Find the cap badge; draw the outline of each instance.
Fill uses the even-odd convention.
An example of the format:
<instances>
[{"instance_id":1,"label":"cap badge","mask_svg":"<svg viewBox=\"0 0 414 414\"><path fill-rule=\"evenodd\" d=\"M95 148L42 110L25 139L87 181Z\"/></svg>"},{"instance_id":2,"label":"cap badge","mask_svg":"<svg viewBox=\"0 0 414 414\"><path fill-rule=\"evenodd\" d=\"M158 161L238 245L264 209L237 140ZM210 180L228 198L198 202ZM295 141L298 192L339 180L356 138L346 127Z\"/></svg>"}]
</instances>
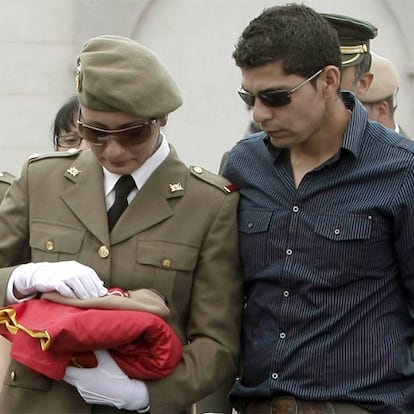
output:
<instances>
[{"instance_id":1,"label":"cap badge","mask_svg":"<svg viewBox=\"0 0 414 414\"><path fill-rule=\"evenodd\" d=\"M78 65L76 71L75 80L76 84L76 88L78 92L81 92L82 88L82 65L80 61L79 60Z\"/></svg>"},{"instance_id":2,"label":"cap badge","mask_svg":"<svg viewBox=\"0 0 414 414\"><path fill-rule=\"evenodd\" d=\"M177 183L170 183L169 186L170 190L172 193L177 191L181 191L184 190L183 186L179 182Z\"/></svg>"},{"instance_id":3,"label":"cap badge","mask_svg":"<svg viewBox=\"0 0 414 414\"><path fill-rule=\"evenodd\" d=\"M75 166L73 166L68 169L67 170L68 173L74 177L75 177L81 173L80 169L79 171Z\"/></svg>"}]
</instances>

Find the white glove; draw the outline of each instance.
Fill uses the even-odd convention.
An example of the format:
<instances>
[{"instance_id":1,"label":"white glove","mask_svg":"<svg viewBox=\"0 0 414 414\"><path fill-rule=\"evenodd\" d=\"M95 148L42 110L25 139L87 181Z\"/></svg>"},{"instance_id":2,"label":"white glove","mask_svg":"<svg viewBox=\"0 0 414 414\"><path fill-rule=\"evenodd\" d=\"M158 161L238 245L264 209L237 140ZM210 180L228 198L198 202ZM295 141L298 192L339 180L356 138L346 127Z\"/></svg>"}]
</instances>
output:
<instances>
[{"instance_id":1,"label":"white glove","mask_svg":"<svg viewBox=\"0 0 414 414\"><path fill-rule=\"evenodd\" d=\"M67 367L64 379L66 382L76 387L79 393L88 404L93 404L114 406L119 409L133 410L137 411L148 407L149 403L149 397L147 388L144 382L139 380L129 378L119 367L110 355L107 350L99 350L94 352L98 361L98 366L94 368L87 368Z\"/></svg>"},{"instance_id":2,"label":"white glove","mask_svg":"<svg viewBox=\"0 0 414 414\"><path fill-rule=\"evenodd\" d=\"M56 291L65 297L85 299L86 298L103 296L107 293L107 289L103 286L103 282L92 268L75 261L63 261L59 262L51 262L29 263L18 266L12 273L11 277L13 281L15 290L26 296L38 292L43 292Z\"/></svg>"}]
</instances>

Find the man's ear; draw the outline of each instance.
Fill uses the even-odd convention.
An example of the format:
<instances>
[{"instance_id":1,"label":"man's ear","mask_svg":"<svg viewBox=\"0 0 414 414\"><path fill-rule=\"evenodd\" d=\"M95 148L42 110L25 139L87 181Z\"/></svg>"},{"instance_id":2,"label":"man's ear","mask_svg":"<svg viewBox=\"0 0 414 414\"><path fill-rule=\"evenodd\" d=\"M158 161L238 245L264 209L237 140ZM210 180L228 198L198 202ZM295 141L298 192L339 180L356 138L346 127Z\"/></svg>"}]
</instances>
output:
<instances>
[{"instance_id":1,"label":"man's ear","mask_svg":"<svg viewBox=\"0 0 414 414\"><path fill-rule=\"evenodd\" d=\"M359 98L362 102L364 97L365 97L372 82L374 77L374 75L372 72L368 72L363 75L362 76L358 82L356 93L358 98Z\"/></svg>"},{"instance_id":2,"label":"man's ear","mask_svg":"<svg viewBox=\"0 0 414 414\"><path fill-rule=\"evenodd\" d=\"M379 101L376 105L378 120L379 122L383 123L390 118L390 112L391 112L387 101L385 100Z\"/></svg>"},{"instance_id":3,"label":"man's ear","mask_svg":"<svg viewBox=\"0 0 414 414\"><path fill-rule=\"evenodd\" d=\"M324 93L332 95L336 95L340 89L341 77L341 73L339 68L333 65L327 65L324 69L321 75L324 82Z\"/></svg>"}]
</instances>

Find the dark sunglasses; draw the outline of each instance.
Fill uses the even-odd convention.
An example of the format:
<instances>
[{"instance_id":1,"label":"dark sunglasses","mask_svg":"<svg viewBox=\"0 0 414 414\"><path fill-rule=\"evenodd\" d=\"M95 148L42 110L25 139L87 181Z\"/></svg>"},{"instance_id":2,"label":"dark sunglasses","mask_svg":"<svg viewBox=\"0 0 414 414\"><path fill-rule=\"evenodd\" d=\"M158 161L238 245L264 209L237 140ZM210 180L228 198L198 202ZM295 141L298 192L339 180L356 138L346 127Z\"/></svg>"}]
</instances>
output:
<instances>
[{"instance_id":1,"label":"dark sunglasses","mask_svg":"<svg viewBox=\"0 0 414 414\"><path fill-rule=\"evenodd\" d=\"M269 90L256 93L258 94L253 94L247 91L242 88L237 91L242 100L250 107L254 106L256 97L258 97L265 106L272 107L278 107L288 105L291 101L291 94L295 92L303 86L318 76L322 73L323 69L321 69L308 78L303 81L293 88L289 90L285 90L281 89L277 90Z\"/></svg>"},{"instance_id":2,"label":"dark sunglasses","mask_svg":"<svg viewBox=\"0 0 414 414\"><path fill-rule=\"evenodd\" d=\"M154 130L154 126L157 121L155 118L129 127L118 129L112 129L114 130L100 128L86 124L81 119L81 111L79 110L77 123L80 136L91 145L100 146L105 145L109 139L116 139L121 145L128 146L138 145L148 140L153 134Z\"/></svg>"}]
</instances>

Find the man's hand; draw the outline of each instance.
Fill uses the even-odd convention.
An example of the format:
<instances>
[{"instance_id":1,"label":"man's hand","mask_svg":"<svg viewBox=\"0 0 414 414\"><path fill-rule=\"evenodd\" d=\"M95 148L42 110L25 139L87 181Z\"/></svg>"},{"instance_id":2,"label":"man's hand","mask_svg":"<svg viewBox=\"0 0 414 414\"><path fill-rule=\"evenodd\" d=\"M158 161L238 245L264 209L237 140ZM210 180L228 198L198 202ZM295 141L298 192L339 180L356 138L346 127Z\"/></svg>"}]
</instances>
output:
<instances>
[{"instance_id":1,"label":"man's hand","mask_svg":"<svg viewBox=\"0 0 414 414\"><path fill-rule=\"evenodd\" d=\"M18 266L13 272L12 275L14 286L13 292L17 299L39 292L57 291L62 295L67 297L84 299L86 298L103 296L107 293L107 289L103 286L103 282L92 268L74 261L64 261L60 262L51 262L29 263Z\"/></svg>"},{"instance_id":2,"label":"man's hand","mask_svg":"<svg viewBox=\"0 0 414 414\"><path fill-rule=\"evenodd\" d=\"M94 351L98 361L98 366L94 368L87 368L67 367L64 380L68 383L76 387L79 393L88 404L93 404L114 406L119 409L134 410L141 410L145 408L149 405L149 399L147 387L143 381L131 379L122 371L110 355L106 350Z\"/></svg>"}]
</instances>

